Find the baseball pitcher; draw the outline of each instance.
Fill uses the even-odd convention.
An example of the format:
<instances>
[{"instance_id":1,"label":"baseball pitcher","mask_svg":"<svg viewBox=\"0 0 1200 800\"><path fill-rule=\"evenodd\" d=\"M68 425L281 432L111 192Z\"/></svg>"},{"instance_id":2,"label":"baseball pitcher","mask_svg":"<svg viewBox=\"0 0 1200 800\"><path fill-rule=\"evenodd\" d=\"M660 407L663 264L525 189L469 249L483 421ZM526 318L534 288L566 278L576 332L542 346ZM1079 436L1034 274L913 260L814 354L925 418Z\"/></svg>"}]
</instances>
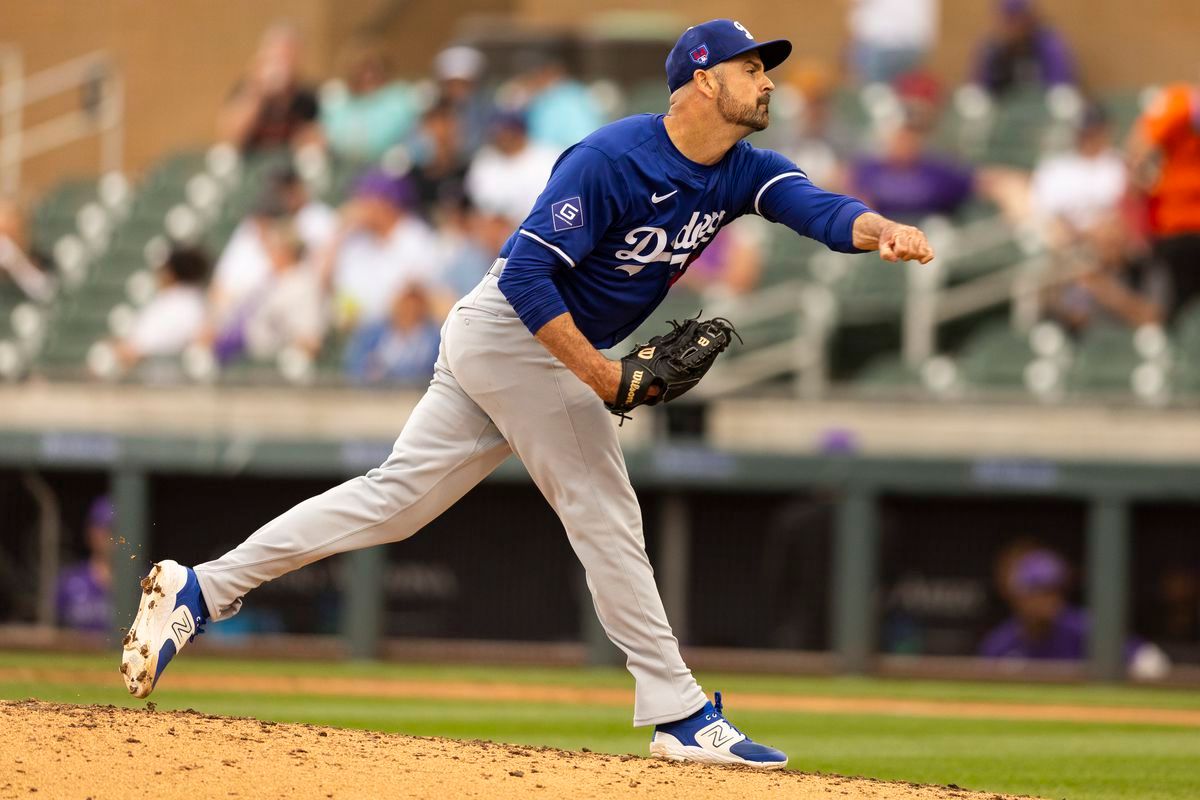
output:
<instances>
[{"instance_id":1,"label":"baseball pitcher","mask_svg":"<svg viewBox=\"0 0 1200 800\"><path fill-rule=\"evenodd\" d=\"M479 285L455 305L445 324L434 376L383 465L290 509L218 559L189 568L168 560L157 563L143 582L141 606L124 644L121 672L132 695L148 697L171 658L207 624L234 616L248 593L265 582L333 554L409 538L470 490L511 454L516 454L559 517L583 567L599 619L636 680L633 725L654 727L650 753L667 759L781 768L788 762L782 751L752 741L723 716L719 692L711 703L683 661L663 608L644 547L641 515L610 415L686 392L727 344L732 331L722 320L690 323L614 362L599 352L623 340L655 309L671 286L724 225L753 213L847 253L877 250L885 261L931 260L934 254L921 231L875 215L859 200L820 190L788 159L742 140L768 126L772 83L766 73L786 59L793 47L787 40L759 41L741 23L720 18L685 30L667 57L668 114L630 116L598 130L561 155L534 209L509 239Z\"/></svg>"}]
</instances>

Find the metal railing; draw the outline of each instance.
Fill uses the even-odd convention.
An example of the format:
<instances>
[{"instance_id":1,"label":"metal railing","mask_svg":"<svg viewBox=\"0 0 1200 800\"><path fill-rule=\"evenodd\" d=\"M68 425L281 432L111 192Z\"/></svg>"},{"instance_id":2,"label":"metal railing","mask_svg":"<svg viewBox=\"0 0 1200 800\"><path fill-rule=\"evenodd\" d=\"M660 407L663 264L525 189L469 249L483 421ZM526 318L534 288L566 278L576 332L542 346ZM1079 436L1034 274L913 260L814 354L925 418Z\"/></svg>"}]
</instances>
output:
<instances>
[{"instance_id":1,"label":"metal railing","mask_svg":"<svg viewBox=\"0 0 1200 800\"><path fill-rule=\"evenodd\" d=\"M839 308L834 291L822 282L797 278L780 282L747 294L708 302L706 311L735 320L739 327L747 329L782 318L793 317L797 324L792 337L739 349L720 361L696 392L706 399L732 394L790 374L794 396L818 397L828 386L827 343L837 321L861 323L895 319L901 327L904 361L915 366L936 355L936 332L940 325L991 307L1012 303L1014 327L1026 331L1039 319L1041 290L1052 272L1048 256L1039 252L954 286L945 286L948 269L941 265L954 260L970 260L1012 243L1014 235L1006 222L997 216L952 227L947 221L935 220L927 224L942 257L930 265L907 263L904 300L900 308ZM817 252L812 259L845 258L836 254ZM842 271L851 268L839 261Z\"/></svg>"},{"instance_id":2,"label":"metal railing","mask_svg":"<svg viewBox=\"0 0 1200 800\"><path fill-rule=\"evenodd\" d=\"M100 170L104 173L121 170L123 155L124 123L124 81L110 56L100 51L87 54L35 73L25 74L22 51L14 46L0 45L0 193L14 195L20 186L22 166L28 160L93 136L100 137ZM81 93L78 107L26 127L27 108L36 104L72 91Z\"/></svg>"},{"instance_id":3,"label":"metal railing","mask_svg":"<svg viewBox=\"0 0 1200 800\"><path fill-rule=\"evenodd\" d=\"M729 317L740 327L746 329L781 318L790 318L796 321L796 330L792 337L745 349L719 362L698 390L700 397L711 398L726 395L783 376L793 376L793 392L799 396L816 397L824 391L828 381L827 343L833 324L836 301L829 289L802 279L792 279L743 295L725 298L707 304L711 315Z\"/></svg>"}]
</instances>

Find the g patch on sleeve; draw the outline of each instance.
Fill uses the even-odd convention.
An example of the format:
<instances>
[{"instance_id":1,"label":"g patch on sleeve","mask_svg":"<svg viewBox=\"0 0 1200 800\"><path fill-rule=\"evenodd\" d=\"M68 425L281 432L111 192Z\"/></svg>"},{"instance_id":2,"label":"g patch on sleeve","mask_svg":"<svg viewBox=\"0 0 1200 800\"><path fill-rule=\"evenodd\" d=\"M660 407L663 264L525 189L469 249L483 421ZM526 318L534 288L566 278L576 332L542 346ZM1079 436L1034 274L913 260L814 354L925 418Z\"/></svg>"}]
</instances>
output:
<instances>
[{"instance_id":1,"label":"g patch on sleeve","mask_svg":"<svg viewBox=\"0 0 1200 800\"><path fill-rule=\"evenodd\" d=\"M582 204L579 196L575 196L553 204L551 208L554 231L568 230L582 227L584 223Z\"/></svg>"}]
</instances>

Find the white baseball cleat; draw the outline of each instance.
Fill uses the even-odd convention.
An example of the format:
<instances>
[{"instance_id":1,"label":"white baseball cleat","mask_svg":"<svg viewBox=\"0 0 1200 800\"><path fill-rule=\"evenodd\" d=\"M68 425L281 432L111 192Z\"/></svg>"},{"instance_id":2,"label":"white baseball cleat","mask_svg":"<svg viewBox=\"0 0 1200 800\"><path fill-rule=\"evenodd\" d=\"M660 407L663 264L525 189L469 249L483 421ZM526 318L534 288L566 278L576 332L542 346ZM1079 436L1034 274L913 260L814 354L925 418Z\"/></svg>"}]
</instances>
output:
<instances>
[{"instance_id":1,"label":"white baseball cleat","mask_svg":"<svg viewBox=\"0 0 1200 800\"><path fill-rule=\"evenodd\" d=\"M137 614L129 631L124 638L121 668L129 692L136 697L145 699L153 690L162 672L177 653L200 633L208 620L208 614L194 571L170 559L155 564L148 575L141 582L142 595Z\"/></svg>"},{"instance_id":2,"label":"white baseball cleat","mask_svg":"<svg viewBox=\"0 0 1200 800\"><path fill-rule=\"evenodd\" d=\"M685 719L657 725L650 746L651 756L674 761L690 761L718 765L737 764L762 769L781 769L787 766L787 756L779 750L752 741L724 718L722 711L721 692L715 692L715 703L706 703L704 707Z\"/></svg>"}]
</instances>

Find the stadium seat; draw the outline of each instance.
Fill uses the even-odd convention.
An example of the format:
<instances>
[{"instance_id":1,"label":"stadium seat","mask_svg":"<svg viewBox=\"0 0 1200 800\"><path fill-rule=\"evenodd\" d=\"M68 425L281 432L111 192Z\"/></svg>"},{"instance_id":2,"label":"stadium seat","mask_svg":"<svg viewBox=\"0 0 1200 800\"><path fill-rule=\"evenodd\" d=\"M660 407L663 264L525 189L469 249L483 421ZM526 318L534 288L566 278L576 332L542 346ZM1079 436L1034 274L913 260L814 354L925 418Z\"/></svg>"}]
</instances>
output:
<instances>
[{"instance_id":1,"label":"stadium seat","mask_svg":"<svg viewBox=\"0 0 1200 800\"><path fill-rule=\"evenodd\" d=\"M1132 334L1128 329L1114 326L1096 326L1085 333L1077 346L1075 359L1068 375L1068 383L1071 390L1079 394L1100 393L1129 393L1132 374L1142 360L1135 347Z\"/></svg>"},{"instance_id":2,"label":"stadium seat","mask_svg":"<svg viewBox=\"0 0 1200 800\"><path fill-rule=\"evenodd\" d=\"M907 364L897 355L887 355L874 359L853 377L853 389L855 393L871 396L896 394L900 392L911 392L920 389L922 385L919 370Z\"/></svg>"},{"instance_id":3,"label":"stadium seat","mask_svg":"<svg viewBox=\"0 0 1200 800\"><path fill-rule=\"evenodd\" d=\"M845 276L832 287L840 303L845 309L844 317L852 318L855 312L875 314L899 315L905 301L906 291L906 274L903 266L882 262L875 256L855 258Z\"/></svg>"},{"instance_id":4,"label":"stadium seat","mask_svg":"<svg viewBox=\"0 0 1200 800\"><path fill-rule=\"evenodd\" d=\"M969 385L987 389L1015 389L1023 387L1025 369L1034 356L1026 336L1015 330L1006 323L990 323L970 336L958 354L960 367L963 378Z\"/></svg>"}]
</instances>

